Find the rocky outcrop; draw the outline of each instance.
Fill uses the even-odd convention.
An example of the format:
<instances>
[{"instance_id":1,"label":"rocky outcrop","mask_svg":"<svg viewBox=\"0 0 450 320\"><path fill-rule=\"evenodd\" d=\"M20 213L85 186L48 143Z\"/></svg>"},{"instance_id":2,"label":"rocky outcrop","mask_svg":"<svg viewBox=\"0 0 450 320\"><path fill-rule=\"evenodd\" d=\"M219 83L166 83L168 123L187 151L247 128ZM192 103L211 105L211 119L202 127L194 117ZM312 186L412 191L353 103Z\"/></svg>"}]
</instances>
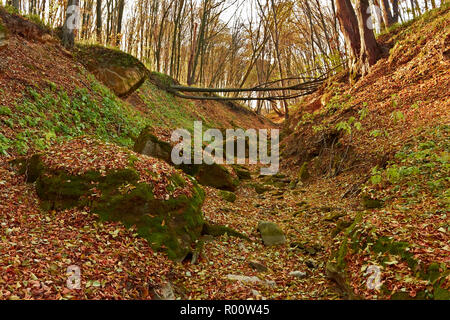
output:
<instances>
[{"instance_id":1,"label":"rocky outcrop","mask_svg":"<svg viewBox=\"0 0 450 320\"><path fill-rule=\"evenodd\" d=\"M140 87L147 78L149 72L145 66L139 60L128 54L119 50L107 48L97 45L78 45L75 50L74 55L78 61L82 64L102 83L114 92L118 97L127 97Z\"/></svg>"},{"instance_id":2,"label":"rocky outcrop","mask_svg":"<svg viewBox=\"0 0 450 320\"><path fill-rule=\"evenodd\" d=\"M172 147L170 143L162 141L152 134L151 128L147 127L141 133L135 143L133 150L138 153L157 158L165 161L168 163L172 163L171 159L171 155Z\"/></svg>"},{"instance_id":3,"label":"rocky outcrop","mask_svg":"<svg viewBox=\"0 0 450 320\"><path fill-rule=\"evenodd\" d=\"M234 176L230 169L222 165L214 163L210 165L204 163L200 164L181 165L180 168L186 173L196 178L196 179L200 184L218 189L230 191L235 191L239 183L238 178Z\"/></svg>"},{"instance_id":4,"label":"rocky outcrop","mask_svg":"<svg viewBox=\"0 0 450 320\"><path fill-rule=\"evenodd\" d=\"M114 92L117 96L122 97L127 96L136 90L142 84L145 79L146 74L145 71L137 67L110 66L111 67L101 67L92 69L91 71L97 79Z\"/></svg>"},{"instance_id":5,"label":"rocky outcrop","mask_svg":"<svg viewBox=\"0 0 450 320\"><path fill-rule=\"evenodd\" d=\"M203 163L201 164L183 164L176 166L186 173L194 177L200 184L213 187L221 190L234 191L239 184L239 180L230 169L222 165L214 163L210 165ZM133 150L138 153L164 160L168 163L173 165L171 158L172 145L157 138L152 132L151 128L147 126L141 133L135 143Z\"/></svg>"},{"instance_id":6,"label":"rocky outcrop","mask_svg":"<svg viewBox=\"0 0 450 320\"><path fill-rule=\"evenodd\" d=\"M120 221L127 227L135 226L138 234L146 239L154 249L164 249L172 260L181 260L191 251L191 247L201 235L204 223L201 209L204 199L204 192L197 184L181 172L159 160L143 156L112 145L107 145L94 140L78 139L41 155L35 155L29 159L18 161L20 170L27 175L29 182L35 181L37 194L41 201L42 207L47 210L61 210L74 207L87 208L99 215L101 219L109 221Z\"/></svg>"}]
</instances>

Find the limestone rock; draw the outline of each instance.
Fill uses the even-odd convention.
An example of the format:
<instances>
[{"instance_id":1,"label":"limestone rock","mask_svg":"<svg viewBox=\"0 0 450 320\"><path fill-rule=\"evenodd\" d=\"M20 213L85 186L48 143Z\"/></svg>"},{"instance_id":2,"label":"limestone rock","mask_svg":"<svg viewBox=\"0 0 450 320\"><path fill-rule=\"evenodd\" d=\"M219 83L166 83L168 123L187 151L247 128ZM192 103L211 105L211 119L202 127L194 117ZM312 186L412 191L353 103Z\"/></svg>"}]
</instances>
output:
<instances>
[{"instance_id":1,"label":"limestone rock","mask_svg":"<svg viewBox=\"0 0 450 320\"><path fill-rule=\"evenodd\" d=\"M201 164L182 164L175 167L177 167L195 178L200 184L213 187L218 189L230 191L235 191L239 183L239 179L232 174L231 170L222 165L214 163L210 165L203 163ZM141 133L136 141L133 150L136 152L163 160L170 164L174 165L171 159L172 145L157 138L152 132L152 128L146 127Z\"/></svg>"},{"instance_id":2,"label":"limestone rock","mask_svg":"<svg viewBox=\"0 0 450 320\"><path fill-rule=\"evenodd\" d=\"M267 272L268 270L268 268L263 264L259 262L255 261L250 261L249 264L250 267L255 270L259 272Z\"/></svg>"},{"instance_id":3,"label":"limestone rock","mask_svg":"<svg viewBox=\"0 0 450 320\"><path fill-rule=\"evenodd\" d=\"M298 271L293 271L289 273L289 277L290 276L302 279L305 278L306 278L307 274L306 272Z\"/></svg>"},{"instance_id":4,"label":"limestone rock","mask_svg":"<svg viewBox=\"0 0 450 320\"><path fill-rule=\"evenodd\" d=\"M277 285L276 284L274 281L268 280L263 280L255 276L248 276L238 275L228 274L227 277L230 280L242 282L257 284L262 284L273 287Z\"/></svg>"},{"instance_id":5,"label":"limestone rock","mask_svg":"<svg viewBox=\"0 0 450 320\"><path fill-rule=\"evenodd\" d=\"M102 83L114 92L118 97L125 97L129 95L139 88L142 83L147 79L149 72L145 66L139 60L128 54L119 50L107 48L99 45L77 45L74 55L77 60L82 64Z\"/></svg>"},{"instance_id":6,"label":"limestone rock","mask_svg":"<svg viewBox=\"0 0 450 320\"><path fill-rule=\"evenodd\" d=\"M267 246L280 245L285 244L286 240L286 238L283 232L280 227L276 224L272 222L262 221L261 220L258 224L258 230L261 234L262 239L265 245Z\"/></svg>"}]
</instances>

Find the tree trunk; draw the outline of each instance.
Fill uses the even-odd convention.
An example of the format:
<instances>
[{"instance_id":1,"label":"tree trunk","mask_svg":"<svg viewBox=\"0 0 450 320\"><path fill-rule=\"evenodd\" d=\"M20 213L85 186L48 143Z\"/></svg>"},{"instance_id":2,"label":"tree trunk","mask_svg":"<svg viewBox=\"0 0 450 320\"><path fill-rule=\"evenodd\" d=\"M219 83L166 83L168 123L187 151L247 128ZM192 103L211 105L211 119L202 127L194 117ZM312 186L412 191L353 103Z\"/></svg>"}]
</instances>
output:
<instances>
[{"instance_id":1,"label":"tree trunk","mask_svg":"<svg viewBox=\"0 0 450 320\"><path fill-rule=\"evenodd\" d=\"M118 8L117 27L116 31L117 30L116 34L115 45L116 47L120 47L120 44L122 36L122 24L124 9L125 4L125 0L119 0L118 3Z\"/></svg>"},{"instance_id":2,"label":"tree trunk","mask_svg":"<svg viewBox=\"0 0 450 320\"><path fill-rule=\"evenodd\" d=\"M392 12L393 10L392 21L394 23L398 23L399 19L399 0L392 0Z\"/></svg>"},{"instance_id":3,"label":"tree trunk","mask_svg":"<svg viewBox=\"0 0 450 320\"><path fill-rule=\"evenodd\" d=\"M411 14L412 12L413 19L416 18L416 15L414 1L412 0L410 0L411 10Z\"/></svg>"},{"instance_id":4,"label":"tree trunk","mask_svg":"<svg viewBox=\"0 0 450 320\"><path fill-rule=\"evenodd\" d=\"M370 19L370 13L367 13L369 6L368 0L358 0L356 4L356 12L357 12L361 46L360 53L359 65L360 71L362 76L366 75L369 71L370 67L375 64L380 57L382 52L381 49L376 41L374 34L372 30L368 28L367 23L368 19Z\"/></svg>"},{"instance_id":5,"label":"tree trunk","mask_svg":"<svg viewBox=\"0 0 450 320\"><path fill-rule=\"evenodd\" d=\"M358 24L355 12L350 1L351 0L336 0L336 13L338 17L340 23L340 27L345 39L346 46L348 50L348 62L349 68L351 72L357 71L356 67L360 54L360 50L361 44Z\"/></svg>"},{"instance_id":6,"label":"tree trunk","mask_svg":"<svg viewBox=\"0 0 450 320\"><path fill-rule=\"evenodd\" d=\"M20 6L20 0L12 0L12 6L18 10L19 12Z\"/></svg>"},{"instance_id":7,"label":"tree trunk","mask_svg":"<svg viewBox=\"0 0 450 320\"><path fill-rule=\"evenodd\" d=\"M79 28L78 24L79 20L79 0L68 0L68 9L67 7L65 22L63 27L62 44L67 48L73 48L75 39L75 31Z\"/></svg>"},{"instance_id":8,"label":"tree trunk","mask_svg":"<svg viewBox=\"0 0 450 320\"><path fill-rule=\"evenodd\" d=\"M272 8L274 23L274 29L275 36L274 38L276 58L278 63L278 67L280 75L280 79L282 79L282 86L284 86L284 79L283 81L284 75L283 68L281 60L279 44L279 33L278 26L277 9L274 0L271 0ZM288 120L289 116L289 113L288 104L286 100L283 101L284 107L284 112L285 120ZM286 94L284 90L283 89L282 93L285 97Z\"/></svg>"},{"instance_id":9,"label":"tree trunk","mask_svg":"<svg viewBox=\"0 0 450 320\"><path fill-rule=\"evenodd\" d=\"M385 28L388 29L393 23L393 18L391 13L389 4L388 0L380 0L380 5L382 9L382 15Z\"/></svg>"},{"instance_id":10,"label":"tree trunk","mask_svg":"<svg viewBox=\"0 0 450 320\"><path fill-rule=\"evenodd\" d=\"M96 39L98 43L102 43L102 0L97 0L96 7Z\"/></svg>"}]
</instances>

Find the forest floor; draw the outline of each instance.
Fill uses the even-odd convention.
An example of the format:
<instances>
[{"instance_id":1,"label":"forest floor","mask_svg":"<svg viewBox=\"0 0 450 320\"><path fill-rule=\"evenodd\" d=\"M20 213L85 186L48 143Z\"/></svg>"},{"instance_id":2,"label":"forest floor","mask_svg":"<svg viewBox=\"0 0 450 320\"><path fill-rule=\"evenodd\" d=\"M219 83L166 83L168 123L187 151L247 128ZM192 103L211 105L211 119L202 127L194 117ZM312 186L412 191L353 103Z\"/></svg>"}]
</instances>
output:
<instances>
[{"instance_id":1,"label":"forest floor","mask_svg":"<svg viewBox=\"0 0 450 320\"><path fill-rule=\"evenodd\" d=\"M279 176L277 187L271 186L262 194L257 194L252 185L263 178L255 178L239 187L236 193L237 199L233 204L223 200L216 189L206 187L208 196L203 208L207 221L229 226L248 236L252 242L226 235L205 243L203 252L197 264L190 263L176 264L167 259L163 253L154 252L144 240L138 238L132 229L128 230L118 223L98 222L95 215L86 210L73 209L62 212L42 212L33 185L24 183L22 176L13 171L9 165L3 165L0 169L0 183L2 187L0 206L1 213L0 224L2 228L0 252L0 266L2 272L0 279L0 299L103 299L152 298L151 289L162 287L166 281L172 282L185 299L334 299L339 297L330 281L326 279L325 268L330 248L330 222L324 221L330 210L321 199L322 194L312 193L309 188L289 189L289 177ZM287 241L284 246L264 247L256 228L259 221L274 221L286 232ZM83 290L69 290L66 286L67 277L66 268L71 265L81 266ZM226 275L240 275L260 278L260 283L250 283L228 279ZM249 262L257 262L267 267L267 271L259 273L250 266ZM288 274L292 271L300 271L306 273L300 278Z\"/></svg>"},{"instance_id":2,"label":"forest floor","mask_svg":"<svg viewBox=\"0 0 450 320\"><path fill-rule=\"evenodd\" d=\"M230 227L248 236L252 241L222 235L221 240L206 242L203 257L197 265L187 264L177 267L179 279L175 282L189 288L187 296L194 299L335 299L339 297L325 273L326 263L330 252L331 234L330 222L325 221L330 212L327 201L323 201L323 193L312 191L310 187L293 188L288 185L297 178L280 174L279 178L269 179L269 184L264 184L268 178L257 178L257 172L255 178L240 186L236 192L237 198L233 204L222 199L214 189L207 188L208 197L204 205L205 218L209 221ZM267 247L262 242L257 227L259 221L269 221L277 223L285 233L287 239L284 245ZM260 278L256 283L250 281L235 281L228 279L229 275L235 275ZM269 190L259 195L255 192L254 184L263 185ZM253 262L263 265L268 269L260 272L251 266ZM297 270L302 273L300 278L289 274Z\"/></svg>"}]
</instances>

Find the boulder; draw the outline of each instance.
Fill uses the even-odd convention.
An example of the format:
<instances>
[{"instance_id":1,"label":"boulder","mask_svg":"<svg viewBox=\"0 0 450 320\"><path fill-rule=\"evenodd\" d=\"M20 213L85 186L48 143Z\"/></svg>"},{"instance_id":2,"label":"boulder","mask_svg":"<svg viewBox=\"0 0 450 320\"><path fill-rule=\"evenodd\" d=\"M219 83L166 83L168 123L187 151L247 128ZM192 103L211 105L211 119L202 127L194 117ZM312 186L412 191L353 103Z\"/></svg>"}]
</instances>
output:
<instances>
[{"instance_id":1,"label":"boulder","mask_svg":"<svg viewBox=\"0 0 450 320\"><path fill-rule=\"evenodd\" d=\"M362 203L364 208L367 209L373 209L382 208L384 204L383 200L373 199L368 196L363 196L362 199Z\"/></svg>"},{"instance_id":2,"label":"boulder","mask_svg":"<svg viewBox=\"0 0 450 320\"><path fill-rule=\"evenodd\" d=\"M122 97L128 96L140 87L147 78L149 73L148 69L137 59L131 55L116 49L107 48L99 45L83 45L79 44L74 51L75 58L82 64L102 83L114 92L117 96Z\"/></svg>"},{"instance_id":3,"label":"boulder","mask_svg":"<svg viewBox=\"0 0 450 320\"><path fill-rule=\"evenodd\" d=\"M263 241L266 246L280 245L285 244L286 240L286 238L283 232L280 227L276 224L272 222L262 221L260 221L257 228L261 235Z\"/></svg>"},{"instance_id":4,"label":"boulder","mask_svg":"<svg viewBox=\"0 0 450 320\"><path fill-rule=\"evenodd\" d=\"M232 192L227 191L223 190L220 191L220 196L225 200L229 202L234 203L236 200L236 195Z\"/></svg>"},{"instance_id":5,"label":"boulder","mask_svg":"<svg viewBox=\"0 0 450 320\"><path fill-rule=\"evenodd\" d=\"M248 276L238 275L228 274L227 277L230 280L248 283L259 284L261 284L273 287L277 285L276 284L274 281L268 280L263 280L255 276Z\"/></svg>"},{"instance_id":6,"label":"boulder","mask_svg":"<svg viewBox=\"0 0 450 320\"><path fill-rule=\"evenodd\" d=\"M306 272L298 271L293 271L289 273L289 277L290 276L302 279L305 278L306 278L307 274Z\"/></svg>"},{"instance_id":7,"label":"boulder","mask_svg":"<svg viewBox=\"0 0 450 320\"><path fill-rule=\"evenodd\" d=\"M204 222L201 210L204 199L204 192L192 179L160 160L136 154L126 149L87 138L77 138L39 155L18 162L20 170L27 174L30 182L35 180L36 190L43 209L52 210L62 210L75 207L88 208L103 220L121 222L127 227L135 226L138 234L148 240L149 244L156 250L163 249L172 260L182 260L191 250L192 246L202 234Z\"/></svg>"},{"instance_id":8,"label":"boulder","mask_svg":"<svg viewBox=\"0 0 450 320\"><path fill-rule=\"evenodd\" d=\"M114 92L117 96L122 97L127 96L140 86L145 78L146 74L144 70L142 70L137 67L110 66L106 67L92 68L91 71L98 81L99 81Z\"/></svg>"},{"instance_id":9,"label":"boulder","mask_svg":"<svg viewBox=\"0 0 450 320\"><path fill-rule=\"evenodd\" d=\"M251 179L251 174L249 170L245 167L241 165L232 165L233 168L236 174L240 180L247 180Z\"/></svg>"},{"instance_id":10,"label":"boulder","mask_svg":"<svg viewBox=\"0 0 450 320\"><path fill-rule=\"evenodd\" d=\"M255 190L256 193L258 194L262 194L270 190L271 190L271 188L265 185L261 184L254 184L253 186Z\"/></svg>"},{"instance_id":11,"label":"boulder","mask_svg":"<svg viewBox=\"0 0 450 320\"><path fill-rule=\"evenodd\" d=\"M256 261L250 261L249 264L250 267L255 270L259 272L267 272L268 270L268 268L263 264Z\"/></svg>"},{"instance_id":12,"label":"boulder","mask_svg":"<svg viewBox=\"0 0 450 320\"><path fill-rule=\"evenodd\" d=\"M151 132L150 128L145 128L141 133L135 143L133 150L138 153L153 157L164 160L168 163L172 163L171 160L171 154L172 148L171 144L160 140L153 134Z\"/></svg>"},{"instance_id":13,"label":"boulder","mask_svg":"<svg viewBox=\"0 0 450 320\"><path fill-rule=\"evenodd\" d=\"M239 179L233 175L233 171L222 165L214 163L210 165L204 163L200 164L183 164L175 166L195 178L200 184L213 187L219 189L230 191L235 191L239 183ZM168 163L173 165L171 158L172 145L159 139L152 133L152 129L150 127L146 127L141 133L135 143L133 150L138 153L164 160Z\"/></svg>"},{"instance_id":14,"label":"boulder","mask_svg":"<svg viewBox=\"0 0 450 320\"><path fill-rule=\"evenodd\" d=\"M239 183L238 178L233 176L232 171L226 167L222 165L214 163L210 165L204 163L200 164L181 165L180 168L186 173L193 176L198 182L202 185L213 187L219 189L230 191L235 191Z\"/></svg>"}]
</instances>

